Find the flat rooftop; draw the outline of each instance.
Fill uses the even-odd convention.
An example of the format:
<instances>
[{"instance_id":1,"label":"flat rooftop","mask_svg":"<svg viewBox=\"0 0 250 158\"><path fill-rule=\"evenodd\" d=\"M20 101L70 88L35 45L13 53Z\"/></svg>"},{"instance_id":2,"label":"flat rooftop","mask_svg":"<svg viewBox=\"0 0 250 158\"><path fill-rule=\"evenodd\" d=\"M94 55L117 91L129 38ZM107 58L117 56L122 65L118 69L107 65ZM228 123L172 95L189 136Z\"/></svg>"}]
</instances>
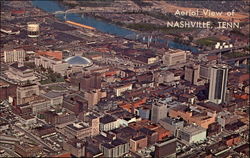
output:
<instances>
[{"instance_id":1,"label":"flat rooftop","mask_svg":"<svg viewBox=\"0 0 250 158\"><path fill-rule=\"evenodd\" d=\"M67 125L67 127L68 127L75 130L80 130L88 128L90 126L88 124L81 122L77 122L79 123L75 123Z\"/></svg>"},{"instance_id":2,"label":"flat rooftop","mask_svg":"<svg viewBox=\"0 0 250 158\"><path fill-rule=\"evenodd\" d=\"M206 131L206 129L199 126L194 125L191 125L187 126L180 130L183 131L191 135L195 135L202 132Z\"/></svg>"}]
</instances>

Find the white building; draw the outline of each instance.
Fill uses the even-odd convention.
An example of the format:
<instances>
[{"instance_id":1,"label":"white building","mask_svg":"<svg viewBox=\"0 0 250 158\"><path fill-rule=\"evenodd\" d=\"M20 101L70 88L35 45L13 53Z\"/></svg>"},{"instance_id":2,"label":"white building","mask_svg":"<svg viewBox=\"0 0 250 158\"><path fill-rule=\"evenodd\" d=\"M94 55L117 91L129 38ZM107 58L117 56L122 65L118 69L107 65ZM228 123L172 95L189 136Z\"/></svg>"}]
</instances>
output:
<instances>
[{"instance_id":1,"label":"white building","mask_svg":"<svg viewBox=\"0 0 250 158\"><path fill-rule=\"evenodd\" d=\"M175 50L169 49L171 50L167 51L163 57L163 64L168 65L166 66L171 66L181 63L185 63L186 61L186 52L182 50L177 49Z\"/></svg>"},{"instance_id":2,"label":"white building","mask_svg":"<svg viewBox=\"0 0 250 158\"><path fill-rule=\"evenodd\" d=\"M121 96L123 92L124 92L128 90L132 90L132 84L129 84L125 85L114 88L116 96Z\"/></svg>"},{"instance_id":3,"label":"white building","mask_svg":"<svg viewBox=\"0 0 250 158\"><path fill-rule=\"evenodd\" d=\"M206 129L196 125L191 124L193 125L191 125L187 126L178 130L177 131L177 137L183 141L185 143L189 144L196 143L206 140Z\"/></svg>"},{"instance_id":4,"label":"white building","mask_svg":"<svg viewBox=\"0 0 250 158\"><path fill-rule=\"evenodd\" d=\"M120 124L119 126L119 121L117 120L113 117L109 115L106 115L101 118L100 119L100 131L109 131L114 129L119 128Z\"/></svg>"},{"instance_id":5,"label":"white building","mask_svg":"<svg viewBox=\"0 0 250 158\"><path fill-rule=\"evenodd\" d=\"M25 59L25 55L26 53L24 49L11 49L9 50L4 50L4 62L6 63L10 63L19 61L23 61Z\"/></svg>"},{"instance_id":6,"label":"white building","mask_svg":"<svg viewBox=\"0 0 250 158\"><path fill-rule=\"evenodd\" d=\"M65 74L67 69L69 66L69 64L63 61L50 56L44 55L40 55L40 56L35 58L35 65L37 66L41 66L45 68L46 69L50 68L54 72L61 73L59 74L63 75Z\"/></svg>"},{"instance_id":7,"label":"white building","mask_svg":"<svg viewBox=\"0 0 250 158\"><path fill-rule=\"evenodd\" d=\"M209 101L214 103L216 104L220 104L225 102L226 100L227 82L228 78L228 67L225 65L216 65L211 68L210 78L209 91Z\"/></svg>"}]
</instances>

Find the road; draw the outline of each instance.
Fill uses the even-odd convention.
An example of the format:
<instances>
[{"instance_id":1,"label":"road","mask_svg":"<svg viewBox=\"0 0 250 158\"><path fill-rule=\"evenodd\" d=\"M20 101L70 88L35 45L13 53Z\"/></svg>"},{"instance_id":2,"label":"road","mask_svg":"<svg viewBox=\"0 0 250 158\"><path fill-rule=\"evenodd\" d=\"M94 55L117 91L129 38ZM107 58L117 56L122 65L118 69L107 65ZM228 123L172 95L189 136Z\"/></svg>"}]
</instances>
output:
<instances>
[{"instance_id":1,"label":"road","mask_svg":"<svg viewBox=\"0 0 250 158\"><path fill-rule=\"evenodd\" d=\"M10 149L5 147L1 145L0 144L0 149L4 149L7 153L14 157L22 157L19 155L15 152Z\"/></svg>"},{"instance_id":2,"label":"road","mask_svg":"<svg viewBox=\"0 0 250 158\"><path fill-rule=\"evenodd\" d=\"M23 132L29 137L36 141L37 142L38 142L45 147L49 149L53 152L55 152L54 149L52 149L49 145L45 143L37 137L32 134L29 132L15 125L13 125L14 127Z\"/></svg>"}]
</instances>

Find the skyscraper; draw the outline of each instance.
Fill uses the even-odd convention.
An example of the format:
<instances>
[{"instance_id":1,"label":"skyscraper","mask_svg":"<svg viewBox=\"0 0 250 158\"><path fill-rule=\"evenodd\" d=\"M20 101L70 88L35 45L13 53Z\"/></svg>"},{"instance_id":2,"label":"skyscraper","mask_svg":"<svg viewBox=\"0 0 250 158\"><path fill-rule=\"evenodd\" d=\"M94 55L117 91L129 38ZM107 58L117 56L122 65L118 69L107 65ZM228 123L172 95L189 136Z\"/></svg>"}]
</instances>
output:
<instances>
[{"instance_id":1,"label":"skyscraper","mask_svg":"<svg viewBox=\"0 0 250 158\"><path fill-rule=\"evenodd\" d=\"M210 101L216 104L220 104L225 102L226 98L227 83L228 75L228 67L225 65L216 65L211 68L210 78L209 93L209 101Z\"/></svg>"}]
</instances>

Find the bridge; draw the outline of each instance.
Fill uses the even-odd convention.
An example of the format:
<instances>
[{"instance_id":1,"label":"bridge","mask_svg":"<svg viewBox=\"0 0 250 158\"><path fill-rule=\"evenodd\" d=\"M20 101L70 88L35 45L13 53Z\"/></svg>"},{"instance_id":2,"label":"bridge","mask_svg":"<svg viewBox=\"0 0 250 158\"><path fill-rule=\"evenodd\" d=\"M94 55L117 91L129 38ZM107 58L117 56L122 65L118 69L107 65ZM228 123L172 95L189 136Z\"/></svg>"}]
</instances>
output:
<instances>
[{"instance_id":1,"label":"bridge","mask_svg":"<svg viewBox=\"0 0 250 158\"><path fill-rule=\"evenodd\" d=\"M250 55L248 56L239 57L230 59L223 60L224 62L231 63L233 62L235 66L239 66L241 64L245 64L246 65L250 58Z\"/></svg>"},{"instance_id":2,"label":"bridge","mask_svg":"<svg viewBox=\"0 0 250 158\"><path fill-rule=\"evenodd\" d=\"M121 13L125 12L125 10L123 11L114 10L113 8L109 7L105 7L105 9L103 8L96 8L94 11L93 8L85 7L79 7L81 8L69 9L65 11L56 11L53 13L51 13L55 15L60 14L75 13L104 13L102 12L109 13Z\"/></svg>"},{"instance_id":3,"label":"bridge","mask_svg":"<svg viewBox=\"0 0 250 158\"><path fill-rule=\"evenodd\" d=\"M228 52L234 50L241 49L246 47L249 45L243 45L241 46L237 46L229 48L217 49L210 51L206 51L202 53L207 54L213 54L218 55L216 54Z\"/></svg>"}]
</instances>

